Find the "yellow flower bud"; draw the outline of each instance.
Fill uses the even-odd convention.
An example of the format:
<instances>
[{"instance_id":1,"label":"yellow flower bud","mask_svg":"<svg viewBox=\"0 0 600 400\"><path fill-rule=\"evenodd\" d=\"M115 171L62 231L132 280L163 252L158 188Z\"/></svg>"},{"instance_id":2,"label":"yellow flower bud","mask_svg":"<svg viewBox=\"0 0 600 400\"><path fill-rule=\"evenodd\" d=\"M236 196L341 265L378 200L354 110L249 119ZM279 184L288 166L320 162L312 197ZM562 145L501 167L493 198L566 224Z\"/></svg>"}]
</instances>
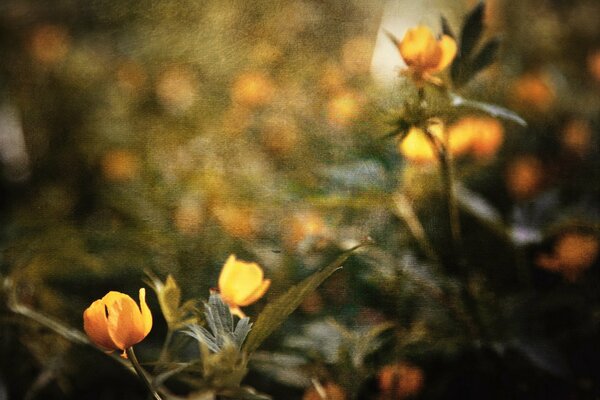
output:
<instances>
[{"instance_id":1,"label":"yellow flower bud","mask_svg":"<svg viewBox=\"0 0 600 400\"><path fill-rule=\"evenodd\" d=\"M421 83L425 80L431 80L431 75L443 71L454 59L457 52L457 46L455 40L444 34L438 41L428 27L421 25L408 30L401 41L397 43L398 49L402 57L406 63L412 76L416 83Z\"/></svg>"},{"instance_id":2,"label":"yellow flower bud","mask_svg":"<svg viewBox=\"0 0 600 400\"><path fill-rule=\"evenodd\" d=\"M126 349L142 341L148 334L152 327L152 315L145 301L145 288L139 290L140 308L130 296L112 290L101 299L95 301L83 312L84 330L92 342L106 351L122 350L124 358Z\"/></svg>"},{"instance_id":3,"label":"yellow flower bud","mask_svg":"<svg viewBox=\"0 0 600 400\"><path fill-rule=\"evenodd\" d=\"M230 255L225 264L220 274L218 284L220 293L222 298L229 306L232 313L242 318L245 316L239 308L253 303L262 297L269 287L271 282L269 279L264 279L264 274L262 269L258 264L250 262L246 262L236 259L235 255Z\"/></svg>"}]
</instances>

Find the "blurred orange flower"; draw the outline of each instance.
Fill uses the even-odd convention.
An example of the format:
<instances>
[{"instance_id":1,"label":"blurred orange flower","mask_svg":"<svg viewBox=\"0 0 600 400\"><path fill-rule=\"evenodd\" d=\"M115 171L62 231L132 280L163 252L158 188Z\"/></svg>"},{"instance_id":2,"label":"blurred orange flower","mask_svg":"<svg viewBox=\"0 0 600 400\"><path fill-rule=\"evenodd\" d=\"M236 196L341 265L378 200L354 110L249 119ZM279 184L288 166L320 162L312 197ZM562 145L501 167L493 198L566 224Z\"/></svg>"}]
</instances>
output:
<instances>
[{"instance_id":1,"label":"blurred orange flower","mask_svg":"<svg viewBox=\"0 0 600 400\"><path fill-rule=\"evenodd\" d=\"M561 236L556 242L552 254L543 254L538 257L536 261L538 266L544 269L561 273L567 280L573 282L579 279L582 273L594 263L598 255L599 249L599 241L597 236L589 233L569 232Z\"/></svg>"},{"instance_id":2,"label":"blurred orange flower","mask_svg":"<svg viewBox=\"0 0 600 400\"><path fill-rule=\"evenodd\" d=\"M314 241L316 245L321 244L325 241L329 233L329 230L324 220L318 213L309 211L295 213L289 220L288 219L285 240L286 245L293 249L294 248L306 240Z\"/></svg>"},{"instance_id":3,"label":"blurred orange flower","mask_svg":"<svg viewBox=\"0 0 600 400\"><path fill-rule=\"evenodd\" d=\"M520 156L511 161L507 167L506 176L506 185L509 192L516 200L527 200L539 193L542 188L544 177L543 163L537 157L533 156Z\"/></svg>"},{"instance_id":4,"label":"blurred orange flower","mask_svg":"<svg viewBox=\"0 0 600 400\"><path fill-rule=\"evenodd\" d=\"M102 299L94 301L83 313L84 329L91 341L99 347L106 351L123 350L122 356L126 357L125 350L143 340L148 334L152 327L152 315L145 301L145 288L139 290L140 308L131 297L120 292L112 291L105 295Z\"/></svg>"},{"instance_id":5,"label":"blurred orange flower","mask_svg":"<svg viewBox=\"0 0 600 400\"><path fill-rule=\"evenodd\" d=\"M386 366L381 369L378 376L380 390L382 399L404 399L418 394L422 388L424 381L423 371L419 368L404 362Z\"/></svg>"},{"instance_id":6,"label":"blurred orange flower","mask_svg":"<svg viewBox=\"0 0 600 400\"><path fill-rule=\"evenodd\" d=\"M591 149L592 135L592 129L588 121L585 120L575 119L570 121L563 127L561 140L565 150L580 157L585 157Z\"/></svg>"},{"instance_id":7,"label":"blurred orange flower","mask_svg":"<svg viewBox=\"0 0 600 400\"><path fill-rule=\"evenodd\" d=\"M107 180L116 181L124 181L132 179L136 176L139 168L139 160L137 156L128 150L120 149L114 149L108 151L103 157L101 163L104 176Z\"/></svg>"},{"instance_id":8,"label":"blurred orange flower","mask_svg":"<svg viewBox=\"0 0 600 400\"><path fill-rule=\"evenodd\" d=\"M600 49L596 49L589 54L587 58L587 64L588 70L590 74L596 81L596 82L600 83Z\"/></svg>"},{"instance_id":9,"label":"blurred orange flower","mask_svg":"<svg viewBox=\"0 0 600 400\"><path fill-rule=\"evenodd\" d=\"M485 159L494 155L502 143L503 139L503 129L502 125L497 119L489 117L471 116L467 116L459 120L448 128L448 133L451 142L455 143L454 154L462 152L463 147L468 148L476 157Z\"/></svg>"},{"instance_id":10,"label":"blurred orange flower","mask_svg":"<svg viewBox=\"0 0 600 400\"><path fill-rule=\"evenodd\" d=\"M70 38L66 28L64 26L49 24L44 24L34 29L31 35L29 46L30 51L35 60L43 64L49 65L60 61L65 57L69 50L70 44Z\"/></svg>"},{"instance_id":11,"label":"blurred orange flower","mask_svg":"<svg viewBox=\"0 0 600 400\"><path fill-rule=\"evenodd\" d=\"M546 112L550 110L556 98L556 94L549 78L544 74L535 72L526 74L517 79L511 86L510 90L516 107L523 109L532 108L538 112Z\"/></svg>"},{"instance_id":12,"label":"blurred orange flower","mask_svg":"<svg viewBox=\"0 0 600 400\"><path fill-rule=\"evenodd\" d=\"M269 279L264 279L264 274L262 268L256 263L237 260L235 255L230 255L222 269L219 277L218 284L219 290L224 302L228 304L232 313L242 318L246 317L239 307L250 305L262 297L269 287L271 282Z\"/></svg>"},{"instance_id":13,"label":"blurred orange flower","mask_svg":"<svg viewBox=\"0 0 600 400\"><path fill-rule=\"evenodd\" d=\"M229 234L235 237L250 239L255 236L259 228L259 220L254 210L249 207L241 207L225 204L220 204L213 207L212 212L223 229Z\"/></svg>"},{"instance_id":14,"label":"blurred orange flower","mask_svg":"<svg viewBox=\"0 0 600 400\"><path fill-rule=\"evenodd\" d=\"M340 386L336 384L331 382L326 382L321 388L324 393L325 397L324 398L314 386L305 391L303 396L303 400L321 400L325 399L330 400L346 400L347 397L345 391Z\"/></svg>"},{"instance_id":15,"label":"blurred orange flower","mask_svg":"<svg viewBox=\"0 0 600 400\"><path fill-rule=\"evenodd\" d=\"M427 26L420 25L408 30L400 42L395 41L402 57L408 67L409 73L413 80L420 86L425 81L441 82L432 77L433 74L443 71L455 58L457 51L457 46L455 40L449 36L444 35L438 40Z\"/></svg>"}]
</instances>

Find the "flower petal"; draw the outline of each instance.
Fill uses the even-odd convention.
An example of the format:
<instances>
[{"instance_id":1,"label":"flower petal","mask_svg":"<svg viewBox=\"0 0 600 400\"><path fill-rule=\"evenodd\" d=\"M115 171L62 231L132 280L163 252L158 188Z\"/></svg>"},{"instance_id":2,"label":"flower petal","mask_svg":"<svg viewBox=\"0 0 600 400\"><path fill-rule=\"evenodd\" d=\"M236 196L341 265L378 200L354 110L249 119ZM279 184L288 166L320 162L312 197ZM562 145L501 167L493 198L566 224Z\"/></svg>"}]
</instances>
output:
<instances>
[{"instance_id":1,"label":"flower petal","mask_svg":"<svg viewBox=\"0 0 600 400\"><path fill-rule=\"evenodd\" d=\"M219 289L224 300L229 303L235 305L239 305L246 299L252 295L263 283L263 272L258 264L235 260L235 256L231 255L228 259L220 275L219 282Z\"/></svg>"},{"instance_id":2,"label":"flower petal","mask_svg":"<svg viewBox=\"0 0 600 400\"><path fill-rule=\"evenodd\" d=\"M443 35L441 39L439 40L438 45L441 51L441 56L434 70L437 72L444 70L454 59L456 55L457 51L457 45L454 39L447 35Z\"/></svg>"},{"instance_id":3,"label":"flower petal","mask_svg":"<svg viewBox=\"0 0 600 400\"><path fill-rule=\"evenodd\" d=\"M421 25L408 30L399 45L399 50L402 57L408 66L423 70L427 69L436 68L440 62L442 55L442 49L439 45L433 34L429 28Z\"/></svg>"},{"instance_id":4,"label":"flower petal","mask_svg":"<svg viewBox=\"0 0 600 400\"><path fill-rule=\"evenodd\" d=\"M146 289L142 288L139 290L139 294L141 313L144 329L144 337L147 336L151 329L152 329L153 321L152 315L150 310L146 303L145 298L145 290Z\"/></svg>"},{"instance_id":5,"label":"flower petal","mask_svg":"<svg viewBox=\"0 0 600 400\"><path fill-rule=\"evenodd\" d=\"M262 283L252 294L238 304L240 306L245 306L253 303L262 297L264 294L268 289L270 285L271 281L270 279L265 279Z\"/></svg>"},{"instance_id":6,"label":"flower petal","mask_svg":"<svg viewBox=\"0 0 600 400\"><path fill-rule=\"evenodd\" d=\"M84 330L92 342L98 346L108 351L110 351L120 348L111 338L108 331L108 324L105 303L101 300L96 300L83 312Z\"/></svg>"},{"instance_id":7,"label":"flower petal","mask_svg":"<svg viewBox=\"0 0 600 400\"><path fill-rule=\"evenodd\" d=\"M102 300L106 305L108 312L108 332L111 338L118 348L124 350L141 341L145 337L144 330L144 322L139 307L131 297L122 293L112 291L105 295Z\"/></svg>"}]
</instances>

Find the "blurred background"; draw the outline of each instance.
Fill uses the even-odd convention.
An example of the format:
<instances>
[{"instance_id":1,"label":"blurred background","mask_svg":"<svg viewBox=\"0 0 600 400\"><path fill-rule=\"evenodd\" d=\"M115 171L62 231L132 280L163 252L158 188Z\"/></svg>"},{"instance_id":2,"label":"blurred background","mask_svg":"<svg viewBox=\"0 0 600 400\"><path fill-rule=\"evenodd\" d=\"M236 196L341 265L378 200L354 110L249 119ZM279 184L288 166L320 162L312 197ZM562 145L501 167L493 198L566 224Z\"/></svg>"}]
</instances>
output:
<instances>
[{"instance_id":1,"label":"blurred background","mask_svg":"<svg viewBox=\"0 0 600 400\"><path fill-rule=\"evenodd\" d=\"M463 96L508 107L527 120L528 126L487 118L482 141L455 159L467 270L451 271L437 264L447 256L446 210L435 161L386 137L397 109L411 92L397 75L404 63L383 30L400 38L408 28L424 23L439 33L442 14L456 33L476 1L322 1L318 0L268 1L3 0L0 9L0 277L14 281L19 302L79 329L84 308L111 289L136 294L148 269L162 278L171 273L182 287L184 297L205 299L229 253L260 264L273 283L265 299L245 311L254 318L269 300L369 235L376 244L358 253L311 296L255 357L245 383L278 399L320 399L310 380L319 382L330 399L595 398L600 395L599 166L600 52L600 2L593 0L489 0L485 8L486 35L503 38L497 61L460 90ZM146 391L134 376L93 349L70 343L37 323L10 312L2 290L0 309L0 399L143 399ZM154 294L148 295L156 326L138 350L141 360L154 360L165 331ZM444 294L468 292L459 305Z\"/></svg>"}]
</instances>

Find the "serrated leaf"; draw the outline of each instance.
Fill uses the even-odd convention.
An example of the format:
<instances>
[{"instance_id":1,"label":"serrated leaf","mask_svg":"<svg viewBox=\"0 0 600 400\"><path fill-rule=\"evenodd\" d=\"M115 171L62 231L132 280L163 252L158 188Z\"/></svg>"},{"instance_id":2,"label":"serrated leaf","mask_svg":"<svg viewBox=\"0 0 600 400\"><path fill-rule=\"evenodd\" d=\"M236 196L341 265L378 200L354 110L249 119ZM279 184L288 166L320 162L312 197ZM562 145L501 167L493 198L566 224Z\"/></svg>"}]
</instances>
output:
<instances>
[{"instance_id":1,"label":"serrated leaf","mask_svg":"<svg viewBox=\"0 0 600 400\"><path fill-rule=\"evenodd\" d=\"M156 293L161 310L170 330L175 330L191 320L189 316L190 312L195 308L195 304L193 300L189 300L180 306L181 298L181 290L173 277L169 274L164 283L157 277L147 270L146 275L150 278L146 281Z\"/></svg>"},{"instance_id":2,"label":"serrated leaf","mask_svg":"<svg viewBox=\"0 0 600 400\"><path fill-rule=\"evenodd\" d=\"M238 350L241 350L242 345L251 330L252 326L248 317L244 317L237 324L235 329L233 333L234 339L236 345Z\"/></svg>"},{"instance_id":3,"label":"serrated leaf","mask_svg":"<svg viewBox=\"0 0 600 400\"><path fill-rule=\"evenodd\" d=\"M456 107L465 107L481 111L491 116L505 119L516 123L522 126L527 126L527 122L516 113L498 105L466 99L458 95L452 93L450 94L451 100L451 104Z\"/></svg>"},{"instance_id":4,"label":"serrated leaf","mask_svg":"<svg viewBox=\"0 0 600 400\"><path fill-rule=\"evenodd\" d=\"M256 350L265 339L282 324L287 317L301 304L303 300L334 272L342 267L341 266L353 252L365 244L361 244L344 252L333 262L308 277L298 284L289 289L286 293L267 305L258 317L243 347L244 351L249 354Z\"/></svg>"},{"instance_id":5,"label":"serrated leaf","mask_svg":"<svg viewBox=\"0 0 600 400\"><path fill-rule=\"evenodd\" d=\"M483 2L480 2L467 16L461 32L460 53L463 58L469 58L469 57L480 38L483 31L483 19L485 6Z\"/></svg>"},{"instance_id":6,"label":"serrated leaf","mask_svg":"<svg viewBox=\"0 0 600 400\"><path fill-rule=\"evenodd\" d=\"M215 337L206 329L198 325L194 324L188 326L188 330L182 332L188 335L207 346L210 350L217 353L220 349Z\"/></svg>"},{"instance_id":7,"label":"serrated leaf","mask_svg":"<svg viewBox=\"0 0 600 400\"><path fill-rule=\"evenodd\" d=\"M482 49L474 58L471 63L471 67L472 75L474 75L481 70L493 63L496 57L501 41L498 37L491 39L484 45Z\"/></svg>"},{"instance_id":8,"label":"serrated leaf","mask_svg":"<svg viewBox=\"0 0 600 400\"><path fill-rule=\"evenodd\" d=\"M221 297L218 293L211 293L208 303L205 303L205 319L209 329L207 329L197 324L187 324L188 330L183 332L192 337L204 345L215 354L228 345L234 344L238 352L252 327L247 317L240 319L234 329L233 317L228 307L223 301Z\"/></svg>"},{"instance_id":9,"label":"serrated leaf","mask_svg":"<svg viewBox=\"0 0 600 400\"><path fill-rule=\"evenodd\" d=\"M452 30L446 18L443 15L440 17L441 21L442 33L445 35L449 36L454 39L456 39L456 36Z\"/></svg>"}]
</instances>

